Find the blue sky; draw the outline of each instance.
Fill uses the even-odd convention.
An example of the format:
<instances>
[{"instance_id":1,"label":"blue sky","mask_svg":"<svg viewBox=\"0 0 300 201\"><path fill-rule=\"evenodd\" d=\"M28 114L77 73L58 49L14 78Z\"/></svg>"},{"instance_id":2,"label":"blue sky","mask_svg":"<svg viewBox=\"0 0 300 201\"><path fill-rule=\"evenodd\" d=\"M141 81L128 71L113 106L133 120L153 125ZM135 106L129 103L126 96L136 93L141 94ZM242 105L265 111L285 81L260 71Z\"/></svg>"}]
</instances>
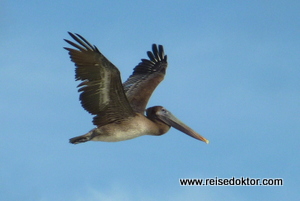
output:
<instances>
[{"instance_id":1,"label":"blue sky","mask_svg":"<svg viewBox=\"0 0 300 201\"><path fill-rule=\"evenodd\" d=\"M45 201L60 200L84 201L139 200L205 200L209 201L224 200L248 201L253 200L295 200L298 195L300 163L299 159L300 105L300 1L156 1L62 1L23 1L17 0L0 2L1 66L1 88L0 183L0 193L3 200ZM68 139L85 133L93 128L92 117L80 105L74 77L74 66L63 47L68 46L62 39L70 39L66 31L78 33L97 46L104 55L121 70L123 82L131 74L133 69L151 48L152 43L163 44L170 64L165 79L153 94L148 106L162 105L195 130L211 141L208 145L187 136L174 129L159 137L147 136L116 143L92 142L76 145L69 144ZM284 178L284 186L269 187L257 186L205 186L183 187L179 185L179 178L212 178L217 177L224 178L239 177L264 178Z\"/></svg>"}]
</instances>

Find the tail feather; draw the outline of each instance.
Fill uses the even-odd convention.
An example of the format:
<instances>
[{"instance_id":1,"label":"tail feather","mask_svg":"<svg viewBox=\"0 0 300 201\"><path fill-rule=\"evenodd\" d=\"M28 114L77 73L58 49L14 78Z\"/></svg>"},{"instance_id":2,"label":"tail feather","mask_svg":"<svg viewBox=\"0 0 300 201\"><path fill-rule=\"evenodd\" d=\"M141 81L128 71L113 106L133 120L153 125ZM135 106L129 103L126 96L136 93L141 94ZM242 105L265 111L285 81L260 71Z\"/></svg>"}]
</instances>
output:
<instances>
[{"instance_id":1,"label":"tail feather","mask_svg":"<svg viewBox=\"0 0 300 201\"><path fill-rule=\"evenodd\" d=\"M69 142L73 144L77 144L89 141L90 139L90 137L88 136L82 135L84 136L80 136L76 137L70 139Z\"/></svg>"}]
</instances>

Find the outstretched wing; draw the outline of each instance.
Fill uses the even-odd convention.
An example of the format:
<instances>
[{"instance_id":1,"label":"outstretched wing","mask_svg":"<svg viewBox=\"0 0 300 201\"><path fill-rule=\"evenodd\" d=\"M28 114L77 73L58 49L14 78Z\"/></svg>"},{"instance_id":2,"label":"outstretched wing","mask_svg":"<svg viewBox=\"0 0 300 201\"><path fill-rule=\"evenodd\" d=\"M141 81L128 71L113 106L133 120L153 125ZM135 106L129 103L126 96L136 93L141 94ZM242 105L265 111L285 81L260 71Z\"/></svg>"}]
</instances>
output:
<instances>
[{"instance_id":1,"label":"outstretched wing","mask_svg":"<svg viewBox=\"0 0 300 201\"><path fill-rule=\"evenodd\" d=\"M77 43L66 40L65 41L77 49L74 49L65 47L65 49L69 51L70 59L74 62L76 67L75 72L75 79L82 81L79 85L80 99L82 105L85 110L94 115L93 123L98 126L102 126L114 122L118 122L128 117L135 115L125 95L120 76L119 70L107 59L101 54L97 47L92 45L79 34L73 34L69 32L70 35Z\"/></svg>"},{"instance_id":2,"label":"outstretched wing","mask_svg":"<svg viewBox=\"0 0 300 201\"><path fill-rule=\"evenodd\" d=\"M133 110L138 113L144 114L145 109L149 99L155 89L158 85L164 78L166 72L167 64L167 55L164 55L164 50L162 45L157 46L156 44L152 44L152 52L150 51L147 52L149 59L144 59L135 67L132 75L123 84L124 89L128 100Z\"/></svg>"}]
</instances>

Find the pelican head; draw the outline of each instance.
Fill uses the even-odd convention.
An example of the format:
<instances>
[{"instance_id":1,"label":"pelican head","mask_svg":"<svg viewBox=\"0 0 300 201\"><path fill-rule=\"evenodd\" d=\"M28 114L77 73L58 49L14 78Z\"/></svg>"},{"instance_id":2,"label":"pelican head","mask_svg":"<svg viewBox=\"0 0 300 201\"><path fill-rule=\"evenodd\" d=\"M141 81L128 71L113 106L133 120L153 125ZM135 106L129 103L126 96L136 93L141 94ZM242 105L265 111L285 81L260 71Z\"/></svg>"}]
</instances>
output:
<instances>
[{"instance_id":1,"label":"pelican head","mask_svg":"<svg viewBox=\"0 0 300 201\"><path fill-rule=\"evenodd\" d=\"M155 107L151 107L146 110L146 114L148 118L156 122L160 122L168 126L168 128L173 127L178 130L194 138L204 142L208 144L209 142L209 140L208 140L202 136L186 125L177 118L169 111L163 107L161 106L153 106Z\"/></svg>"}]
</instances>

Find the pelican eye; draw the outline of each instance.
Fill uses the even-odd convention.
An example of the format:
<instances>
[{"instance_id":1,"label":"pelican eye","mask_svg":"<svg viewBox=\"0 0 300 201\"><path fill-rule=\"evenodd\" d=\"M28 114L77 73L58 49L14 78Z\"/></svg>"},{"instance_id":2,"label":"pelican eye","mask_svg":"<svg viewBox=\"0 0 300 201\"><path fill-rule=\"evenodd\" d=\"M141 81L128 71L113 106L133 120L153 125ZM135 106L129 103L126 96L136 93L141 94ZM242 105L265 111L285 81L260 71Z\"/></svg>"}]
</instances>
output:
<instances>
[{"instance_id":1,"label":"pelican eye","mask_svg":"<svg viewBox=\"0 0 300 201\"><path fill-rule=\"evenodd\" d=\"M161 111L166 114L167 113L169 112L164 108L162 108Z\"/></svg>"}]
</instances>

